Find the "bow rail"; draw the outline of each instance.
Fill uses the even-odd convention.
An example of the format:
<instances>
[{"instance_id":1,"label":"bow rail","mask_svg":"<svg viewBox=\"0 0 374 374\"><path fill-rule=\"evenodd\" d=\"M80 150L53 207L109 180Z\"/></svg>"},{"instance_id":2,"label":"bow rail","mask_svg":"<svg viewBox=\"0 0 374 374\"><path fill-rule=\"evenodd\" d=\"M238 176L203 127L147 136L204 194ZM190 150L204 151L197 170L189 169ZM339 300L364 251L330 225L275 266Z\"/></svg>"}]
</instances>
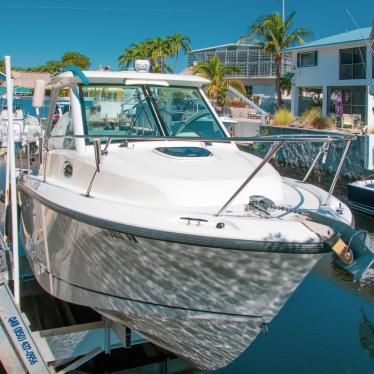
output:
<instances>
[{"instance_id":1,"label":"bow rail","mask_svg":"<svg viewBox=\"0 0 374 374\"><path fill-rule=\"evenodd\" d=\"M44 162L43 151L47 152L54 148L49 145L48 139L83 139L88 140L92 139L92 145L95 140L107 139L107 144L102 155L108 155L108 145L115 140L121 140L123 145L127 146L129 142L152 141L158 141L179 142L184 141L210 144L215 143L230 143L232 142L237 144L272 143L270 149L259 165L252 171L246 179L216 213L217 216L221 215L225 210L256 175L276 154L286 143L322 143L319 151L314 159L305 176L302 180L304 184L321 157L323 156L322 162L325 163L329 149L329 145L334 142L346 142L343 153L336 171L324 204L328 204L332 196L342 168L352 141L356 139L355 135L345 134L307 135L300 134L290 135L274 135L243 137L225 137L221 138L205 137L177 137L155 136L135 136L103 134L97 135L50 135L45 138L39 138L39 155L41 165ZM93 182L99 170L96 170L94 175L90 182L86 195L88 196ZM26 143L28 158L30 154L30 143ZM46 180L46 167L43 167L44 181ZM28 161L28 175L30 172L30 164Z\"/></svg>"}]
</instances>

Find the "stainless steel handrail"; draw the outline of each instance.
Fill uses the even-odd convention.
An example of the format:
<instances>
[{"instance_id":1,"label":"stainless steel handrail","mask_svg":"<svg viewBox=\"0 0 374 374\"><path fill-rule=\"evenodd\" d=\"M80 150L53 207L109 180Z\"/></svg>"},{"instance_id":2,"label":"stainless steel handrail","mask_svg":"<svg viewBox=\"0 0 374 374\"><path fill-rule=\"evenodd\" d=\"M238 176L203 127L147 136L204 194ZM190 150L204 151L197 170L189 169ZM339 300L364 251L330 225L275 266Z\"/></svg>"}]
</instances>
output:
<instances>
[{"instance_id":1,"label":"stainless steel handrail","mask_svg":"<svg viewBox=\"0 0 374 374\"><path fill-rule=\"evenodd\" d=\"M220 138L206 137L178 137L156 136L132 136L108 134L109 135L58 135L48 136L48 139L60 138L69 139L90 139L103 138L121 139L131 141L182 141L205 142L212 142L225 143L232 142L239 143L258 142L271 143L279 141L290 142L304 142L319 143L329 141L333 142L338 141L344 141L355 140L357 136L351 135L339 135L335 134L323 135L312 135L308 136L302 135L274 135L246 137L224 137Z\"/></svg>"},{"instance_id":2,"label":"stainless steel handrail","mask_svg":"<svg viewBox=\"0 0 374 374\"><path fill-rule=\"evenodd\" d=\"M325 205L327 205L332 196L334 190L343 165L347 155L349 149L352 142L352 140L349 140L346 144L346 145L341 158L337 169L333 180L330 187L328 195L325 202Z\"/></svg>"},{"instance_id":3,"label":"stainless steel handrail","mask_svg":"<svg viewBox=\"0 0 374 374\"><path fill-rule=\"evenodd\" d=\"M237 143L275 143L270 149L262 161L251 173L247 178L220 209L216 215L220 215L227 207L238 195L264 166L269 162L279 149L286 143L303 143L307 142L314 143L322 143L322 147L313 161L304 178L303 183L308 178L319 159L322 154L327 151L326 146L333 142L347 142L332 183L325 204L329 201L335 188L340 172L352 141L356 139L356 136L347 134L309 135L280 135L245 137L206 138L198 137L176 137L154 136L128 136L107 134L109 135L51 135L46 138L51 139L108 139L105 149L105 153L113 139L123 140L126 144L130 141L163 141L174 142L187 141L210 144L214 142L219 143L228 143L232 142ZM86 196L90 196L90 192L96 171L87 190ZM49 149L50 143L48 143L47 152Z\"/></svg>"},{"instance_id":4,"label":"stainless steel handrail","mask_svg":"<svg viewBox=\"0 0 374 374\"><path fill-rule=\"evenodd\" d=\"M88 197L90 196L90 192L94 181L97 174L100 170L96 167L96 169L93 175L87 190L85 196ZM111 138L109 138L109 139L105 146L104 151L99 150L101 154L98 156L101 158L107 154L108 149L111 142Z\"/></svg>"},{"instance_id":5,"label":"stainless steel handrail","mask_svg":"<svg viewBox=\"0 0 374 374\"><path fill-rule=\"evenodd\" d=\"M284 143L283 141L273 144L273 145L271 149L262 161L254 170L249 176L227 201L216 214L216 216L219 216L229 205L238 195L248 184L262 168L271 159Z\"/></svg>"},{"instance_id":6,"label":"stainless steel handrail","mask_svg":"<svg viewBox=\"0 0 374 374\"><path fill-rule=\"evenodd\" d=\"M313 170L318 161L322 154L327 153L328 153L328 151L330 142L328 139L322 146L312 163L302 181L304 184L308 178ZM323 161L322 162L323 164Z\"/></svg>"}]
</instances>

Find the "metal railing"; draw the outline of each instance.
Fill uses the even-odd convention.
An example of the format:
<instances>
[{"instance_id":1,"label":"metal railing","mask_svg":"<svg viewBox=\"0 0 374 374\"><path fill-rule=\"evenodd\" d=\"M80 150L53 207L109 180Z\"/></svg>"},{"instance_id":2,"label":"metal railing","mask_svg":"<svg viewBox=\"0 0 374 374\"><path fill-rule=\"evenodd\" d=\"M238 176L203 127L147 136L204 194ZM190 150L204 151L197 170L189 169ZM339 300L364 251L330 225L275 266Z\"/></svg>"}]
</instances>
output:
<instances>
[{"instance_id":1,"label":"metal railing","mask_svg":"<svg viewBox=\"0 0 374 374\"><path fill-rule=\"evenodd\" d=\"M231 143L242 144L265 143L272 143L272 146L261 162L216 213L217 216L222 214L225 210L248 184L258 173L276 154L286 143L322 143L321 147L308 170L301 182L305 183L315 167L322 155L325 163L328 153L330 144L334 142L346 142L342 156L329 189L328 195L324 203L326 206L331 198L350 146L352 142L357 137L347 134L330 134L326 135L277 135L265 136L243 137L226 137L222 138L202 137L174 137L152 136L135 136L113 135L55 135L44 138L39 138L39 154L40 164L43 164L43 180L46 181L46 166L47 158L43 156L44 152L48 153L49 151L54 149L47 140L54 139L83 139L88 140L92 139L92 144L96 143L101 144L98 140L105 139L106 141L105 150L98 152L94 152L96 158L107 155L109 151L109 146L114 140L121 141L120 146L128 147L129 142L153 141L182 142L182 141L204 143L207 145L214 143ZM85 196L90 196L90 192L95 178L100 169L99 167L95 172L90 181ZM29 144L26 144L28 157L30 156ZM28 161L28 172L30 175L30 164ZM96 164L100 163L102 159L96 160Z\"/></svg>"}]
</instances>

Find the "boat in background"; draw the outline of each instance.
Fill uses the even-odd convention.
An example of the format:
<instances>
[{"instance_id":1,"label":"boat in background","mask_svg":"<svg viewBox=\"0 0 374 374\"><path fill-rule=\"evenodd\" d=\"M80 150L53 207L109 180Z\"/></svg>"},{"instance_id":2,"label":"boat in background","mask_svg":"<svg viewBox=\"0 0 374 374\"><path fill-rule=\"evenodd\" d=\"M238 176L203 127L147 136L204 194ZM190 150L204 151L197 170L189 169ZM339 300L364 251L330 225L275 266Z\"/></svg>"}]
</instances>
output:
<instances>
[{"instance_id":1,"label":"boat in background","mask_svg":"<svg viewBox=\"0 0 374 374\"><path fill-rule=\"evenodd\" d=\"M364 247L356 252L355 237L349 247L343 243L354 237L353 218L349 208L332 195L334 184L328 192L307 183L283 177L268 162L286 142L309 141L321 142L346 141L345 155L352 137L343 136L231 138L202 90L207 80L201 77L141 72L82 71L73 68L53 76L47 87L56 98L60 89L69 90L71 110L62 115L55 125L50 115L39 169L36 175L30 171L19 178L18 188L21 217L27 256L36 278L43 288L52 295L66 301L91 307L107 317L137 331L150 341L191 362L200 369L211 370L223 367L239 356L276 315L323 254L335 250L343 266L358 278L374 258ZM240 150L235 142L269 142L273 144L264 159Z\"/></svg>"},{"instance_id":2,"label":"boat in background","mask_svg":"<svg viewBox=\"0 0 374 374\"><path fill-rule=\"evenodd\" d=\"M365 178L348 184L348 202L351 207L356 210L362 213L374 216L374 174Z\"/></svg>"},{"instance_id":3,"label":"boat in background","mask_svg":"<svg viewBox=\"0 0 374 374\"><path fill-rule=\"evenodd\" d=\"M34 116L24 113L24 111L20 105L16 105L13 110L13 137L15 144L15 148L17 152L27 143L36 144L37 139L43 135L43 132L39 120ZM0 155L7 153L8 139L8 125L9 109L6 100L3 99L0 103Z\"/></svg>"}]
</instances>

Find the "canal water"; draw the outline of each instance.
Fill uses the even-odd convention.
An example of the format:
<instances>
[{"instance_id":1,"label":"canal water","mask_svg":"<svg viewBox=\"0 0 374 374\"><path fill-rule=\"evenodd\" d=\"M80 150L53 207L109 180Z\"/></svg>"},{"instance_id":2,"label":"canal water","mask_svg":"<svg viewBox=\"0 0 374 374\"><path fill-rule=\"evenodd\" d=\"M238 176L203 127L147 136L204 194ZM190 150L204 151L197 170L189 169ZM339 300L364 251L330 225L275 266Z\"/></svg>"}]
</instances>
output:
<instances>
[{"instance_id":1,"label":"canal water","mask_svg":"<svg viewBox=\"0 0 374 374\"><path fill-rule=\"evenodd\" d=\"M280 312L269 325L268 335L261 334L241 356L225 368L213 372L221 374L277 374L281 373L358 374L374 373L374 270L369 272L362 281L354 283L348 273L335 265L330 255L325 255L305 279ZM367 231L366 244L374 250L374 219L355 213L356 226ZM318 173L312 176L310 182L327 189L332 178L331 175ZM305 171L278 166L277 167L283 175L300 179ZM336 195L345 200L347 180L342 178L337 185ZM159 369L152 371L139 369L136 373L159 373ZM4 163L0 163L0 176L4 177Z\"/></svg>"},{"instance_id":2,"label":"canal water","mask_svg":"<svg viewBox=\"0 0 374 374\"><path fill-rule=\"evenodd\" d=\"M269 325L269 335L260 334L241 356L225 368L214 372L221 374L277 374L281 373L294 374L374 374L374 271L370 270L361 282L354 283L348 273L334 264L331 255L325 255L317 264L314 269L305 279L280 312ZM354 212L357 227L367 231L366 244L374 251L374 219ZM314 175L310 182L327 189L333 176L319 173ZM305 172L277 165L282 174L289 177L301 178ZM342 178L337 185L336 195L346 201L346 187L348 180Z\"/></svg>"}]
</instances>

